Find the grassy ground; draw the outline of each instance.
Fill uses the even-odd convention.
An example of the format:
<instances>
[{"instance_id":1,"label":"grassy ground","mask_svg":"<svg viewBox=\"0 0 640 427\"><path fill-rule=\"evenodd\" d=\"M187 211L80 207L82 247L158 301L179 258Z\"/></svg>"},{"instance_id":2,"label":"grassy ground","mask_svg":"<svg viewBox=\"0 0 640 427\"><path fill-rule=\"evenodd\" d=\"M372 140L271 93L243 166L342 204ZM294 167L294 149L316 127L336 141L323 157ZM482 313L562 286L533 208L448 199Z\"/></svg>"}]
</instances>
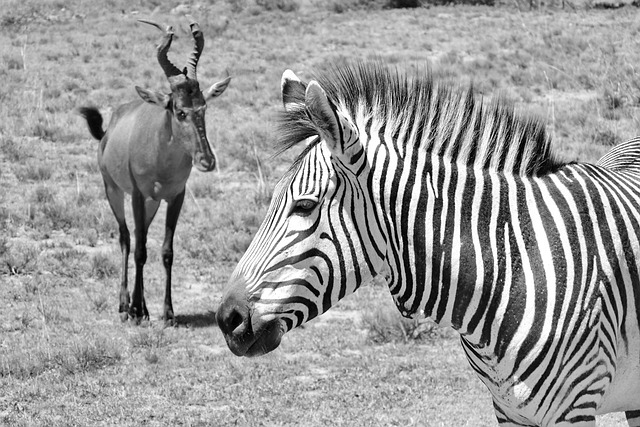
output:
<instances>
[{"instance_id":1,"label":"grassy ground","mask_svg":"<svg viewBox=\"0 0 640 427\"><path fill-rule=\"evenodd\" d=\"M439 7L410 10L346 10L329 1L299 1L296 11L268 11L249 0L192 3L189 10L200 22L208 40L197 72L204 86L232 74L232 86L208 109L208 131L222 161L221 171L209 174L192 173L175 243L174 304L180 326L164 330L160 321L163 272L159 255L164 207L150 230L146 296L152 320L139 327L119 323L117 312L119 257L115 223L104 197L95 159L96 144L73 109L81 105L95 104L108 116L113 106L136 97L133 84L155 89L168 88L153 54L158 33L134 20L145 16L180 27L170 58L182 64L192 46L175 1L111 0L99 7L88 1L8 0L0 15L0 278L2 293L0 297L0 424L11 425L383 425L495 425L489 397L465 361L454 334L435 331L419 342L371 338L375 330L362 314L384 312L391 304L386 290L368 286L310 325L290 333L276 352L256 360L232 357L214 323L213 312L226 280L262 219L273 183L291 159L291 153L272 160L272 123L280 107L279 82L283 70L289 67L305 79L329 61L347 58L378 59L405 69L431 62L437 77L474 84L487 98L498 92L547 119L559 156L593 162L614 144L640 133L637 110L640 97L636 67L640 61L638 12L632 8L613 11L520 11L510 7ZM606 418L601 425L617 425L619 418Z\"/></svg>"}]
</instances>

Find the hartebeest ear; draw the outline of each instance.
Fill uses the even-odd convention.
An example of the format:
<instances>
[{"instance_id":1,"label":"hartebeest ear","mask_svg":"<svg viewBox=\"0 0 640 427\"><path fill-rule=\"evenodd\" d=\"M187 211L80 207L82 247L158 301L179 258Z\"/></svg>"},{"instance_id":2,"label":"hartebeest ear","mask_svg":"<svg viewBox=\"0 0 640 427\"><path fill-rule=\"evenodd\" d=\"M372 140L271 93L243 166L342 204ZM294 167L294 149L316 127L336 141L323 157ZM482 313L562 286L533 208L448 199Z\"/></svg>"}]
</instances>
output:
<instances>
[{"instance_id":1,"label":"hartebeest ear","mask_svg":"<svg viewBox=\"0 0 640 427\"><path fill-rule=\"evenodd\" d=\"M232 77L228 76L225 79L214 84L203 94L206 102L222 94L226 89Z\"/></svg>"},{"instance_id":2,"label":"hartebeest ear","mask_svg":"<svg viewBox=\"0 0 640 427\"><path fill-rule=\"evenodd\" d=\"M288 69L282 74L281 85L282 100L284 105L284 109L289 112L304 110L305 106L305 95L306 85L300 81L293 71Z\"/></svg>"},{"instance_id":3,"label":"hartebeest ear","mask_svg":"<svg viewBox=\"0 0 640 427\"><path fill-rule=\"evenodd\" d=\"M305 99L306 108L312 121L334 156L346 156L347 161L360 150L362 146L359 141L359 134L357 129L345 115L338 111L336 107L327 97L326 93L316 81L311 81L306 88Z\"/></svg>"},{"instance_id":4,"label":"hartebeest ear","mask_svg":"<svg viewBox=\"0 0 640 427\"><path fill-rule=\"evenodd\" d=\"M134 87L139 95L145 102L157 105L163 108L168 108L171 100L171 96L163 93L152 91L147 90L137 86Z\"/></svg>"}]
</instances>

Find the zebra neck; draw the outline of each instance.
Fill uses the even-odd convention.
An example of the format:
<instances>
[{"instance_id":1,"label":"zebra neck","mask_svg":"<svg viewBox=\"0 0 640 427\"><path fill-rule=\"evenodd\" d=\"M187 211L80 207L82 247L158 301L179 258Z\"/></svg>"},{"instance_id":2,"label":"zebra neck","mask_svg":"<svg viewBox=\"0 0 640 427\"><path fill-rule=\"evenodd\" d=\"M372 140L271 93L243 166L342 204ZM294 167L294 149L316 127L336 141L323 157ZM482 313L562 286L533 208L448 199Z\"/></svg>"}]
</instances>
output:
<instances>
[{"instance_id":1,"label":"zebra neck","mask_svg":"<svg viewBox=\"0 0 640 427\"><path fill-rule=\"evenodd\" d=\"M390 290L401 313L409 317L425 315L442 325L449 325L463 334L473 334L477 327L482 325L489 306L495 311L500 303L499 289L506 283L511 283L511 290L517 294L517 287L522 285L518 251L522 249L522 240L537 233L530 221L520 221L518 213L526 208L525 187L542 178L512 177L497 172L450 164L434 156L411 170L414 176L406 179L398 178L398 184L393 191L386 191L383 205L388 209L387 220L389 279Z\"/></svg>"}]
</instances>

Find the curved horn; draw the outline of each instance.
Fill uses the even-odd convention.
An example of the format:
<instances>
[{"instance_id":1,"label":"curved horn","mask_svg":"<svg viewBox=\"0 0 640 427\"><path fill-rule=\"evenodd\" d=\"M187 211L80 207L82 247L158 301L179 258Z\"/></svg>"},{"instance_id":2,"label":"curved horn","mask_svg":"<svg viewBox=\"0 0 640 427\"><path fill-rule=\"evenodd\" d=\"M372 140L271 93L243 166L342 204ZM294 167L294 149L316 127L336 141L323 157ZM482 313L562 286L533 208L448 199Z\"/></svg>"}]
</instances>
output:
<instances>
[{"instance_id":1,"label":"curved horn","mask_svg":"<svg viewBox=\"0 0 640 427\"><path fill-rule=\"evenodd\" d=\"M198 61L203 49L204 45L204 36L197 23L191 15L185 15L190 22L190 27L194 41L194 48L188 60L187 67L187 76L193 80L197 80L197 75L196 70Z\"/></svg>"},{"instance_id":2,"label":"curved horn","mask_svg":"<svg viewBox=\"0 0 640 427\"><path fill-rule=\"evenodd\" d=\"M159 63L164 71L167 78L182 74L182 72L168 59L167 54L174 36L173 27L167 26L164 31L160 25L154 22L143 19L138 19L139 22L145 23L153 26L164 32L164 37L161 42L157 47L157 58Z\"/></svg>"}]
</instances>

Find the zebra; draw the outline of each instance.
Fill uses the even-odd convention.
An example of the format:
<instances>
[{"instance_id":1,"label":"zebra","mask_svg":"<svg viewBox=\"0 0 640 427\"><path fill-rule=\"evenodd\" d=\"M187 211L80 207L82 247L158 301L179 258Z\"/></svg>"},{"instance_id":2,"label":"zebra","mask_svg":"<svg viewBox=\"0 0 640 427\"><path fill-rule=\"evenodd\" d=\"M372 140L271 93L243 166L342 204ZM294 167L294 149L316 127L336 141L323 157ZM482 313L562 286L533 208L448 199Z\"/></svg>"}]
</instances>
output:
<instances>
[{"instance_id":1,"label":"zebra","mask_svg":"<svg viewBox=\"0 0 640 427\"><path fill-rule=\"evenodd\" d=\"M518 110L503 96L486 102L475 94L473 87L438 81L430 72L404 73L376 62L334 64L306 84L288 69L282 76L283 109L278 135L278 152L300 145L304 149L275 187L267 216L232 274L217 311L217 321L231 351L237 356L256 356L275 350L285 333L319 315L364 284L383 278L402 316L413 318L427 317L456 330L469 363L491 394L498 423L502 426L595 426L595 415L625 410L629 426L640 426L640 264L640 137L618 146L595 164L562 161L552 152L551 139L541 118Z\"/></svg>"}]
</instances>

